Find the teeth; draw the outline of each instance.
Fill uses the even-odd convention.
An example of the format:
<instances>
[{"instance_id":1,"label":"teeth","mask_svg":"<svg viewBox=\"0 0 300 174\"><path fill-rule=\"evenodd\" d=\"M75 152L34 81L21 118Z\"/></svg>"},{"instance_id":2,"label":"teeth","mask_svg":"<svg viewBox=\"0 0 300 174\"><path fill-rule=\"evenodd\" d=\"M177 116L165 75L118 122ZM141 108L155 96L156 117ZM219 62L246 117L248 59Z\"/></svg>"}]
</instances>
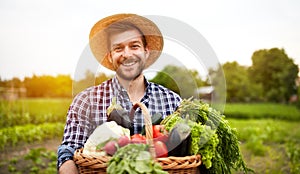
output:
<instances>
[{"instance_id":1,"label":"teeth","mask_svg":"<svg viewBox=\"0 0 300 174\"><path fill-rule=\"evenodd\" d=\"M130 66L135 64L137 62L134 60L127 60L123 62L122 61L122 65L126 66Z\"/></svg>"},{"instance_id":2,"label":"teeth","mask_svg":"<svg viewBox=\"0 0 300 174\"><path fill-rule=\"evenodd\" d=\"M130 62L132 63L123 63L124 66L130 66L135 64L135 62Z\"/></svg>"}]
</instances>

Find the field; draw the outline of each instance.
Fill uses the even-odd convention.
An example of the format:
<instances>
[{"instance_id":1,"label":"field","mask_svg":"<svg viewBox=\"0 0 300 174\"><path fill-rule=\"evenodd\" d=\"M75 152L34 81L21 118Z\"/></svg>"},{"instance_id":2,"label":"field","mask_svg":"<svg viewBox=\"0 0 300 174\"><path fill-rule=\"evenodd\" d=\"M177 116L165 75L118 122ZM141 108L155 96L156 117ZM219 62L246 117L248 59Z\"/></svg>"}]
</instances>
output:
<instances>
[{"instance_id":1,"label":"field","mask_svg":"<svg viewBox=\"0 0 300 174\"><path fill-rule=\"evenodd\" d=\"M66 113L71 100L69 99L25 99L27 100L9 101L0 101L0 173L6 174L13 173L40 173L45 174L56 173L56 150L61 140ZM257 173L290 173L295 174L300 172L300 112L295 106L267 103L263 104L226 104L225 113L226 117L232 127L237 129L239 138L241 142L241 148L246 164Z\"/></svg>"}]
</instances>

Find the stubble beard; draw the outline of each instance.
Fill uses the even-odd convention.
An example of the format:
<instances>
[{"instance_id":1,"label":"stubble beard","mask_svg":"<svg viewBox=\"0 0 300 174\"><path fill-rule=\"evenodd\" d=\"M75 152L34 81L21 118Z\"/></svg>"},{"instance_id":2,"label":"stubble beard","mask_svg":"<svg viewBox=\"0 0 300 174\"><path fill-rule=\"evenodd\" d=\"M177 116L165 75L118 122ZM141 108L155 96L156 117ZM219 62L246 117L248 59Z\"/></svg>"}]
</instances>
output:
<instances>
[{"instance_id":1,"label":"stubble beard","mask_svg":"<svg viewBox=\"0 0 300 174\"><path fill-rule=\"evenodd\" d=\"M121 63L119 63L119 65L116 71L116 74L121 78L127 81L135 80L137 78L141 75L145 66L145 65L138 57L136 64L137 62L138 66L137 68L133 67L131 67L135 69L129 71L134 71L133 73L131 72L126 72L126 71Z\"/></svg>"}]
</instances>

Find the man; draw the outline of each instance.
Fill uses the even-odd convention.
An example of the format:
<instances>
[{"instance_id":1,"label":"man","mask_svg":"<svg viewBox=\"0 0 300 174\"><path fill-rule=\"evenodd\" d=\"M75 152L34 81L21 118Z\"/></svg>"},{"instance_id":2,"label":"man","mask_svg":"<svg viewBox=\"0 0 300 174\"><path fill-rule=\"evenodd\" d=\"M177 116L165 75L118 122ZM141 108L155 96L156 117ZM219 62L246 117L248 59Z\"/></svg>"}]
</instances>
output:
<instances>
[{"instance_id":1,"label":"man","mask_svg":"<svg viewBox=\"0 0 300 174\"><path fill-rule=\"evenodd\" d=\"M160 31L156 25L148 19L134 14L117 14L103 19L96 23L91 30L90 35L90 47L95 57L103 66L116 72L115 77L102 83L102 84L88 88L77 95L74 99L69 109L62 143L58 149L58 165L59 173L76 173L78 172L75 164L72 159L75 150L83 147L86 140L96 127L107 121L108 117L106 111L110 105L114 96L117 101L126 111L130 111L133 105L137 102L143 103L148 109L151 115L158 113L165 117L175 111L181 102L181 98L175 93L159 85L147 81L143 74L143 70L155 62L160 55L163 45L163 39ZM133 118L134 133L139 133L142 129L144 122L141 111L137 109Z\"/></svg>"}]
</instances>

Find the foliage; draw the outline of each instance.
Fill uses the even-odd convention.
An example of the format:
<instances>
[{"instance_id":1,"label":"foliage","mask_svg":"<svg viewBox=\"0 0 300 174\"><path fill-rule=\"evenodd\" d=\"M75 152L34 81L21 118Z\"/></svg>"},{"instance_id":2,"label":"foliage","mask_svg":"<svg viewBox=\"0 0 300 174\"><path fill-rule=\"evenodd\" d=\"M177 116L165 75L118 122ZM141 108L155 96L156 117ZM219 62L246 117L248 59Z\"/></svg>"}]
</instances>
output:
<instances>
[{"instance_id":1,"label":"foliage","mask_svg":"<svg viewBox=\"0 0 300 174\"><path fill-rule=\"evenodd\" d=\"M100 73L97 75L96 75L92 72L88 70L85 73L85 77L81 79L75 79L73 82L73 96L74 96L83 90L94 85L97 85L109 79L110 78L112 78L112 76L107 75L104 73Z\"/></svg>"},{"instance_id":2,"label":"foliage","mask_svg":"<svg viewBox=\"0 0 300 174\"><path fill-rule=\"evenodd\" d=\"M209 70L209 75L211 79L212 85L216 87L216 91L217 95L227 95L226 98L228 102L256 102L260 101L267 102L280 102L287 103L292 95L297 95L296 79L298 78L298 67L288 56L283 49L273 48L268 50L266 49L255 51L252 56L252 66L242 66L235 62L228 62L217 68L216 70L212 69ZM226 91L222 91L222 83L226 84ZM223 79L223 70L226 78L226 83Z\"/></svg>"},{"instance_id":3,"label":"foliage","mask_svg":"<svg viewBox=\"0 0 300 174\"><path fill-rule=\"evenodd\" d=\"M300 173L300 162L299 164L300 158L300 148L299 143L297 144L293 142L290 143L289 142L286 148L287 148L287 153L290 160L289 164L291 168L291 173L295 173L296 174Z\"/></svg>"},{"instance_id":4,"label":"foliage","mask_svg":"<svg viewBox=\"0 0 300 174\"><path fill-rule=\"evenodd\" d=\"M173 127L168 124L176 124L175 120L182 120L175 117L188 118L190 122L194 122L194 124L189 123L189 125L192 125L192 140L191 146L192 154L201 154L203 162L206 168L203 168L205 173L232 173L231 170L241 170L246 173L252 171L246 165L244 161L239 147L239 143L236 130L231 128L228 123L228 122L222 114L210 106L210 105L199 100L183 100L177 111L170 115L160 123L163 124L168 128ZM197 123L206 126L204 127L197 125ZM196 138L201 135L200 139Z\"/></svg>"},{"instance_id":5,"label":"foliage","mask_svg":"<svg viewBox=\"0 0 300 174\"><path fill-rule=\"evenodd\" d=\"M297 94L295 80L298 75L298 67L288 55L286 54L284 49L273 48L271 49L265 49L259 50L254 52L252 56L252 66L250 69L250 78L253 83L257 83L262 85L263 92L264 96L263 96L267 101L282 102L287 102L292 94Z\"/></svg>"},{"instance_id":6,"label":"foliage","mask_svg":"<svg viewBox=\"0 0 300 174\"><path fill-rule=\"evenodd\" d=\"M165 86L165 87L170 89L177 93L183 98L188 98L192 96L198 97L195 90L206 82L203 82L199 76L198 72L194 70L188 70L184 68L175 66L168 65L154 77L151 81L158 84Z\"/></svg>"},{"instance_id":7,"label":"foliage","mask_svg":"<svg viewBox=\"0 0 300 174\"><path fill-rule=\"evenodd\" d=\"M210 85L214 87L213 100L216 101L221 102L219 103L225 102L226 96L226 82L223 69L221 65L220 64L217 68L217 69L210 68L209 71L209 75L210 79L206 81L210 81Z\"/></svg>"},{"instance_id":8,"label":"foliage","mask_svg":"<svg viewBox=\"0 0 300 174\"><path fill-rule=\"evenodd\" d=\"M39 124L47 122L47 123L54 122L65 122L67 111L72 99L66 99L62 98L58 99L45 99L39 98L37 99L23 99L11 101L0 100L0 128L9 127L19 125L30 124L28 123L35 124Z\"/></svg>"},{"instance_id":9,"label":"foliage","mask_svg":"<svg viewBox=\"0 0 300 174\"><path fill-rule=\"evenodd\" d=\"M51 76L47 75L39 76L33 75L33 77L29 78L30 77L26 77L23 82L24 86L26 89L26 96L29 97L71 97L71 94L72 80L70 76L63 75L59 75L56 77Z\"/></svg>"},{"instance_id":10,"label":"foliage","mask_svg":"<svg viewBox=\"0 0 300 174\"><path fill-rule=\"evenodd\" d=\"M0 167L2 173L17 173L44 174L52 174L57 172L56 165L56 159L57 159L55 151L51 151L44 148L33 148L35 149L30 149L28 153L24 155L13 158L6 162L6 168L4 165Z\"/></svg>"},{"instance_id":11,"label":"foliage","mask_svg":"<svg viewBox=\"0 0 300 174\"><path fill-rule=\"evenodd\" d=\"M58 76L42 75L40 76L34 75L31 77L25 77L23 81L18 78L14 78L10 80L0 80L0 87L8 89L12 88L16 89L25 88L25 95L21 95L18 97L23 97L38 98L42 97L49 98L70 98L75 95L79 92L90 86L99 84L108 79L112 77L102 73L96 75L89 71L87 71L84 78L79 80L73 80L70 75L56 75Z\"/></svg>"},{"instance_id":12,"label":"foliage","mask_svg":"<svg viewBox=\"0 0 300 174\"><path fill-rule=\"evenodd\" d=\"M217 149L218 151L219 140L215 130L212 130L210 126L204 125L201 123L196 123L192 125L191 134L191 148L190 150L192 154L201 154L201 159L206 168L208 169L212 167L214 161L216 157L214 157L218 154Z\"/></svg>"},{"instance_id":13,"label":"foliage","mask_svg":"<svg viewBox=\"0 0 300 174\"><path fill-rule=\"evenodd\" d=\"M245 102L249 101L262 100L262 94L261 87L259 84L253 83L249 80L248 67L242 66L240 65L236 62L228 62L222 65L222 67L226 78L227 79L226 84L226 100L230 102Z\"/></svg>"},{"instance_id":14,"label":"foliage","mask_svg":"<svg viewBox=\"0 0 300 174\"><path fill-rule=\"evenodd\" d=\"M292 105L285 104L271 103L246 103L248 104L242 103L228 103L225 105L225 109L224 114L228 117L232 118L245 119L264 119L268 118L284 120L295 121L300 120L300 111L296 106Z\"/></svg>"},{"instance_id":15,"label":"foliage","mask_svg":"<svg viewBox=\"0 0 300 174\"><path fill-rule=\"evenodd\" d=\"M118 149L118 150L112 157L109 161L109 162L107 169L107 173L109 174L124 173L133 174L167 174L167 172L162 170L162 168L158 163L154 161L150 154L148 145L144 144L129 144L127 145L122 147Z\"/></svg>"},{"instance_id":16,"label":"foliage","mask_svg":"<svg viewBox=\"0 0 300 174\"><path fill-rule=\"evenodd\" d=\"M16 126L5 128L0 129L0 150L2 150L6 148L7 147L13 147L20 144L25 143L31 143L40 141L40 142L47 139L52 139L56 137L62 137L64 125L64 123L45 123L37 125L32 124L28 124L20 126Z\"/></svg>"},{"instance_id":17,"label":"foliage","mask_svg":"<svg viewBox=\"0 0 300 174\"><path fill-rule=\"evenodd\" d=\"M231 126L236 128L238 133L238 137L242 143L242 151L249 166L254 168L256 173L290 173L294 174L299 173L300 169L299 163L300 157L300 140L300 132L299 121L295 122L283 121L284 120L262 119L245 119L247 120L239 119L228 119Z\"/></svg>"}]
</instances>

